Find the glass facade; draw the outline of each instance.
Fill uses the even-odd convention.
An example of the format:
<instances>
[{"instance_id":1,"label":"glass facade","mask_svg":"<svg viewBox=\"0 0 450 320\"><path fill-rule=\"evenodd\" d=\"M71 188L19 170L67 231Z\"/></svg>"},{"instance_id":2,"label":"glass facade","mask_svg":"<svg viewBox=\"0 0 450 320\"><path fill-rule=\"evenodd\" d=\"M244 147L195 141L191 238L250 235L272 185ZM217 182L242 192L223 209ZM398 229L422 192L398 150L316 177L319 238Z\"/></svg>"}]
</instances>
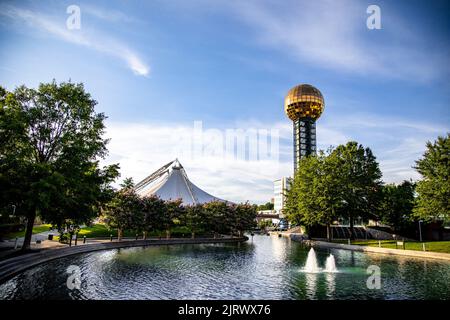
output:
<instances>
[{"instance_id":1,"label":"glass facade","mask_svg":"<svg viewBox=\"0 0 450 320\"><path fill-rule=\"evenodd\" d=\"M302 158L305 156L316 153L316 126L315 119L309 118L299 118L293 122L293 130L294 138L293 136L294 148L294 172L297 171L300 160Z\"/></svg>"}]
</instances>

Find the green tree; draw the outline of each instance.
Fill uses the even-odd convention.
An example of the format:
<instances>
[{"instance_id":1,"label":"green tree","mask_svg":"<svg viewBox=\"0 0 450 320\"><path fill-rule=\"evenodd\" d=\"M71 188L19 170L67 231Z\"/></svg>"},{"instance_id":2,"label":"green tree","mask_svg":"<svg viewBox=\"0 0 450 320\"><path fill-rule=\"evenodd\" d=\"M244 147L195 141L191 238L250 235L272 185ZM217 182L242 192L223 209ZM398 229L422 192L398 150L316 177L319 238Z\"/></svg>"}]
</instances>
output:
<instances>
[{"instance_id":1,"label":"green tree","mask_svg":"<svg viewBox=\"0 0 450 320\"><path fill-rule=\"evenodd\" d=\"M202 204L193 204L195 205L190 205L185 207L186 210L185 210L182 223L186 226L191 230L191 238L195 238L196 233L204 229L205 225L205 212L204 208Z\"/></svg>"},{"instance_id":2,"label":"green tree","mask_svg":"<svg viewBox=\"0 0 450 320\"><path fill-rule=\"evenodd\" d=\"M182 206L182 202L181 198L176 200L170 200L165 202L165 214L161 215L160 224L161 228L166 231L166 238L169 239L170 237L170 232L173 227L180 224L181 220L180 220L184 214L184 207Z\"/></svg>"},{"instance_id":3,"label":"green tree","mask_svg":"<svg viewBox=\"0 0 450 320\"><path fill-rule=\"evenodd\" d=\"M356 142L352 141L345 145L341 145L332 151L330 155L333 159L333 165L342 198L337 213L343 216L348 216L350 223L351 238L354 238L354 217L368 218L373 217L377 210L379 203L382 183L381 178L382 175L377 161L370 148L365 148Z\"/></svg>"},{"instance_id":4,"label":"green tree","mask_svg":"<svg viewBox=\"0 0 450 320\"><path fill-rule=\"evenodd\" d=\"M416 205L413 211L416 218L428 221L435 220L448 221L450 212L450 207L449 203L450 195L450 133L445 137L439 137L434 143L428 142L426 145L427 149L421 159L416 162L416 169L422 175L423 179L417 183L416 191L418 195Z\"/></svg>"},{"instance_id":5,"label":"green tree","mask_svg":"<svg viewBox=\"0 0 450 320\"><path fill-rule=\"evenodd\" d=\"M226 233L230 231L230 218L228 205L224 202L220 201L212 201L204 204L206 229L214 232L215 239L219 233Z\"/></svg>"},{"instance_id":6,"label":"green tree","mask_svg":"<svg viewBox=\"0 0 450 320\"><path fill-rule=\"evenodd\" d=\"M105 222L110 228L114 228L118 230L118 241L122 240L124 230L139 230L143 225L143 221L142 217L143 213L143 205L142 200L134 190L132 186L127 183L131 180L126 180L121 189L117 191L112 199L105 208Z\"/></svg>"},{"instance_id":7,"label":"green tree","mask_svg":"<svg viewBox=\"0 0 450 320\"><path fill-rule=\"evenodd\" d=\"M412 212L415 200L414 196L415 184L409 181L405 181L399 185L391 184L385 185L381 188L382 192L382 195L379 208L379 217L383 223L392 227L397 232L403 230L411 224L412 216Z\"/></svg>"},{"instance_id":8,"label":"green tree","mask_svg":"<svg viewBox=\"0 0 450 320\"><path fill-rule=\"evenodd\" d=\"M262 205L259 205L257 208L257 210L273 210L274 208L274 203L270 202L268 202Z\"/></svg>"},{"instance_id":9,"label":"green tree","mask_svg":"<svg viewBox=\"0 0 450 320\"><path fill-rule=\"evenodd\" d=\"M22 86L11 92L7 92L3 87L0 91L0 156L0 185L2 205L16 205L16 213L27 219L25 238L22 249L29 249L33 225L37 215L60 228L66 223L87 223L100 212L102 204L111 194L110 184L118 175L118 166L114 165L100 169L98 160L107 154L106 146L107 140L103 139L105 115L95 112L96 101L84 90L83 84L65 83L58 84L54 82L40 84L37 90Z\"/></svg>"},{"instance_id":10,"label":"green tree","mask_svg":"<svg viewBox=\"0 0 450 320\"><path fill-rule=\"evenodd\" d=\"M164 201L155 195L151 195L142 199L143 207L143 213L142 230L144 233L144 239L146 239L148 232L164 229L162 225L166 215L166 205Z\"/></svg>"},{"instance_id":11,"label":"green tree","mask_svg":"<svg viewBox=\"0 0 450 320\"><path fill-rule=\"evenodd\" d=\"M286 211L288 220L294 223L311 227L315 225L325 225L327 228L327 239L331 239L330 225L336 217L337 209L342 205L342 197L339 177L336 170L336 158L332 155L327 155L322 151L316 156L310 156L302 159L290 190L287 195L287 207Z\"/></svg>"},{"instance_id":12,"label":"green tree","mask_svg":"<svg viewBox=\"0 0 450 320\"><path fill-rule=\"evenodd\" d=\"M308 228L317 225L325 225L327 229L327 238L331 239L330 224L340 215L349 216L351 232L353 236L353 220L355 216L368 217L374 214L378 205L381 182L381 172L371 150L360 145L355 142L350 142L345 145L341 145L334 149L330 148L327 153L321 152L317 155L302 158L290 189L287 193L286 210L285 210L287 218L291 223L304 225Z\"/></svg>"},{"instance_id":13,"label":"green tree","mask_svg":"<svg viewBox=\"0 0 450 320\"><path fill-rule=\"evenodd\" d=\"M233 229L237 231L239 237L243 236L244 231L252 229L256 227L256 216L257 214L255 206L252 206L247 202L231 206L229 206L229 210L233 217L233 221L232 223Z\"/></svg>"}]
</instances>

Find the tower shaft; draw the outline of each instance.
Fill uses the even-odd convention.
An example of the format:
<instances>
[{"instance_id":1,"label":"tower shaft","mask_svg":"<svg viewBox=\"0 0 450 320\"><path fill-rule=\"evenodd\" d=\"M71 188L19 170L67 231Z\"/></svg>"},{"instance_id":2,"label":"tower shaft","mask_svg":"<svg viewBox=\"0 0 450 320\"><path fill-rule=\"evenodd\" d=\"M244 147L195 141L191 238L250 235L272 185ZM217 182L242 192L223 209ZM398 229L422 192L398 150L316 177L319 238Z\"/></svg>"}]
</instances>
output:
<instances>
[{"instance_id":1,"label":"tower shaft","mask_svg":"<svg viewBox=\"0 0 450 320\"><path fill-rule=\"evenodd\" d=\"M293 132L294 154L294 173L296 172L299 166L300 160L304 157L316 153L316 128L315 119L308 117L303 117L293 121Z\"/></svg>"}]
</instances>

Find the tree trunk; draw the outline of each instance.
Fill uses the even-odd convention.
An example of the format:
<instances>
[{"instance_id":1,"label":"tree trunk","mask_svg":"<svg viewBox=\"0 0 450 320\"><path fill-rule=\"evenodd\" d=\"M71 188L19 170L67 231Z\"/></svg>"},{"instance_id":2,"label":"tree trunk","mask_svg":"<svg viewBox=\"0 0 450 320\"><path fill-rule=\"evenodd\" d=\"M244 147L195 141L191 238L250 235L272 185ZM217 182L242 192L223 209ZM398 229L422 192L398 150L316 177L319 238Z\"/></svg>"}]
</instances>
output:
<instances>
[{"instance_id":1,"label":"tree trunk","mask_svg":"<svg viewBox=\"0 0 450 320\"><path fill-rule=\"evenodd\" d=\"M195 232L192 232L191 234L191 238L194 239L195 237Z\"/></svg>"},{"instance_id":2,"label":"tree trunk","mask_svg":"<svg viewBox=\"0 0 450 320\"><path fill-rule=\"evenodd\" d=\"M331 242L331 229L330 224L328 224L326 225L327 231L327 241L330 242Z\"/></svg>"},{"instance_id":3,"label":"tree trunk","mask_svg":"<svg viewBox=\"0 0 450 320\"><path fill-rule=\"evenodd\" d=\"M350 239L353 240L355 239L354 232L354 220L352 216L349 217L350 229Z\"/></svg>"},{"instance_id":4,"label":"tree trunk","mask_svg":"<svg viewBox=\"0 0 450 320\"><path fill-rule=\"evenodd\" d=\"M33 210L32 215L28 217L27 222L25 235L23 243L21 250L24 251L29 250L30 248L31 240L32 236L32 232L36 216L36 212L37 211Z\"/></svg>"},{"instance_id":5,"label":"tree trunk","mask_svg":"<svg viewBox=\"0 0 450 320\"><path fill-rule=\"evenodd\" d=\"M166 230L166 239L170 239L170 230Z\"/></svg>"},{"instance_id":6,"label":"tree trunk","mask_svg":"<svg viewBox=\"0 0 450 320\"><path fill-rule=\"evenodd\" d=\"M147 238L147 231L144 231L143 234L143 240L146 240Z\"/></svg>"},{"instance_id":7,"label":"tree trunk","mask_svg":"<svg viewBox=\"0 0 450 320\"><path fill-rule=\"evenodd\" d=\"M121 228L118 228L118 241L122 241L123 231Z\"/></svg>"}]
</instances>

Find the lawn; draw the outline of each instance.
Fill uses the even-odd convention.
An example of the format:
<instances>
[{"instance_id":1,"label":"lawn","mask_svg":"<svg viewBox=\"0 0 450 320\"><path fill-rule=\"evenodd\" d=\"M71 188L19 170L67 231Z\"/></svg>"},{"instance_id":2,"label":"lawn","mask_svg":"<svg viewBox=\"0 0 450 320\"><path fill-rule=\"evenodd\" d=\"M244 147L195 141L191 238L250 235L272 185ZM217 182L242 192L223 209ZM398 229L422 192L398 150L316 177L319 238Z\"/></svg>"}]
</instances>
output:
<instances>
[{"instance_id":1,"label":"lawn","mask_svg":"<svg viewBox=\"0 0 450 320\"><path fill-rule=\"evenodd\" d=\"M88 226L81 229L78 234L78 238L82 238L82 237L86 236L86 238L95 238L110 237L110 235L117 238L117 229L108 229L106 225L98 223L99 224L93 224L92 226ZM190 236L189 230L185 227L174 227L171 231L172 236ZM136 232L132 230L125 230L123 236L126 237L136 237ZM166 236L165 232L150 232L147 236L160 236L164 237ZM142 233L139 233L139 237L142 237Z\"/></svg>"},{"instance_id":2,"label":"lawn","mask_svg":"<svg viewBox=\"0 0 450 320\"><path fill-rule=\"evenodd\" d=\"M43 224L39 225L35 225L33 228L33 229L32 233L35 234L43 232L48 231L51 229L51 224ZM25 235L25 230L22 231L14 232L6 234L4 237L6 239L14 239L17 237L24 237Z\"/></svg>"},{"instance_id":3,"label":"lawn","mask_svg":"<svg viewBox=\"0 0 450 320\"><path fill-rule=\"evenodd\" d=\"M425 244L426 251L440 252L445 253L450 253L450 241L426 241ZM379 247L379 240L356 240L351 242L352 245L357 245ZM411 242L405 241L405 250L416 250L423 251L422 242ZM404 249L400 246L396 247L396 241L390 240L381 240L381 248L400 249ZM335 240L332 242L343 243L347 244L348 240Z\"/></svg>"}]
</instances>

